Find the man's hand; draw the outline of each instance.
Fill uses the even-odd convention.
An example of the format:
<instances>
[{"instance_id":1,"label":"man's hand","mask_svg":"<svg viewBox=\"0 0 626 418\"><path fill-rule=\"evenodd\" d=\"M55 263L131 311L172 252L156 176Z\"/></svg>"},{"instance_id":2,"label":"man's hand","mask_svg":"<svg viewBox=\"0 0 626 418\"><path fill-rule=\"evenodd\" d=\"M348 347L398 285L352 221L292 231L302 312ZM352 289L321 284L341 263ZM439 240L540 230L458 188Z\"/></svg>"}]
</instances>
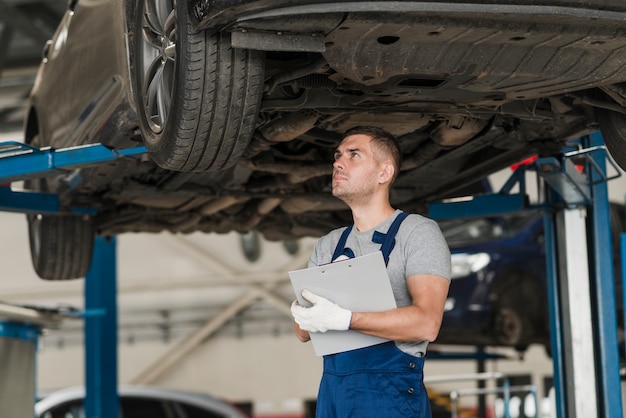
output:
<instances>
[{"instance_id":1,"label":"man's hand","mask_svg":"<svg viewBox=\"0 0 626 418\"><path fill-rule=\"evenodd\" d=\"M302 290L302 297L313 304L308 308L302 306L295 300L291 306L291 311L295 321L299 326L303 330L311 332L325 332L329 330L339 330L344 331L349 329L352 316L352 312L339 306L325 298L315 294L306 289Z\"/></svg>"}]
</instances>

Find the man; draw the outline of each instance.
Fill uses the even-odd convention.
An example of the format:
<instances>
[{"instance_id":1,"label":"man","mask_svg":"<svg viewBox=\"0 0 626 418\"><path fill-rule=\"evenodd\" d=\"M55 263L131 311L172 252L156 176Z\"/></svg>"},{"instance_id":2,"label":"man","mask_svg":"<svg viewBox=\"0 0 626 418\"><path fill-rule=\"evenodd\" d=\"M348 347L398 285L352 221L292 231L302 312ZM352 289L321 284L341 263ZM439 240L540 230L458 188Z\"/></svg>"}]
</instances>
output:
<instances>
[{"instance_id":1,"label":"man","mask_svg":"<svg viewBox=\"0 0 626 418\"><path fill-rule=\"evenodd\" d=\"M428 343L434 341L439 331L450 281L450 251L437 224L432 220L416 214L409 215L393 208L389 200L390 187L400 171L401 150L394 136L377 127L355 127L347 132L334 154L332 193L346 203L352 211L354 226L333 230L317 242L309 261L309 268L350 257L356 257L381 250L387 264L387 269L398 308L382 312L351 312L305 289L301 295L313 305L307 308L294 301L292 308L296 336L304 343L310 340L310 332L325 332L329 330L352 330L391 341L370 347L324 356L324 370L317 399L316 416L326 418L373 417L431 417L430 403L423 382L423 366Z\"/></svg>"}]
</instances>

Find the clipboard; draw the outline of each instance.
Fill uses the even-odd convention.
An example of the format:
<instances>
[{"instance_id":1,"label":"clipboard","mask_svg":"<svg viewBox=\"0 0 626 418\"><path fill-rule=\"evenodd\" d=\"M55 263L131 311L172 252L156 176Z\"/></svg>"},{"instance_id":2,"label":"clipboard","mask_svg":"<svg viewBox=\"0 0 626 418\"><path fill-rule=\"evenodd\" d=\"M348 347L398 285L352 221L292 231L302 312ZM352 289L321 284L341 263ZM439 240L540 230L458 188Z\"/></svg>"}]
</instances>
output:
<instances>
[{"instance_id":1,"label":"clipboard","mask_svg":"<svg viewBox=\"0 0 626 418\"><path fill-rule=\"evenodd\" d=\"M305 288L336 303L340 306L352 311L369 312L390 310L397 307L383 258L382 253L378 251L367 255L306 269L292 271L288 273L298 301L303 306L310 306L310 303L302 298L301 293ZM389 340L349 330L345 331L310 332L310 336L316 355L320 356L362 348L382 343Z\"/></svg>"}]
</instances>

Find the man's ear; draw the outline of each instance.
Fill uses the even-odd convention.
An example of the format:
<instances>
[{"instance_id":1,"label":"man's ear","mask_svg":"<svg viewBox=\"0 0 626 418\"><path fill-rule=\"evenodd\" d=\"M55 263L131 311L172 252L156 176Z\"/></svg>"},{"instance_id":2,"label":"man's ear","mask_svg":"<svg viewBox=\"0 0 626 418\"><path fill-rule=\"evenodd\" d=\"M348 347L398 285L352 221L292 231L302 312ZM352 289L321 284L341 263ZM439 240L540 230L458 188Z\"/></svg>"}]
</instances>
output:
<instances>
[{"instance_id":1,"label":"man's ear","mask_svg":"<svg viewBox=\"0 0 626 418\"><path fill-rule=\"evenodd\" d=\"M381 184L388 183L390 183L394 175L395 169L392 163L390 162L387 162L383 163L382 169L380 173L380 180Z\"/></svg>"}]
</instances>

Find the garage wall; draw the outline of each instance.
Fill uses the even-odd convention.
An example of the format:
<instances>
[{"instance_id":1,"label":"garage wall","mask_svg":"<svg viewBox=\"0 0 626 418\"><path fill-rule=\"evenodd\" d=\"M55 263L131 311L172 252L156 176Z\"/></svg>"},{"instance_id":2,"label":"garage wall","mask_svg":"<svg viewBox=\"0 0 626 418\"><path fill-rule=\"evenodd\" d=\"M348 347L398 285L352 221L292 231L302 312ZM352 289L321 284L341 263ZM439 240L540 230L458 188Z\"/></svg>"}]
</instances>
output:
<instances>
[{"instance_id":1,"label":"garage wall","mask_svg":"<svg viewBox=\"0 0 626 418\"><path fill-rule=\"evenodd\" d=\"M207 392L237 402L252 402L256 415L284 413L303 413L303 399L315 399L321 372L321 360L313 354L311 345L299 343L294 336L276 337L254 337L241 339L225 338L211 339L188 355L179 363L152 383L157 386ZM83 348L75 345L63 349L43 347L38 356L39 369L38 380L40 388L51 389L79 384L83 381ZM122 343L119 350L119 384L126 384L172 347L172 343L153 342L130 345Z\"/></svg>"}]
</instances>

